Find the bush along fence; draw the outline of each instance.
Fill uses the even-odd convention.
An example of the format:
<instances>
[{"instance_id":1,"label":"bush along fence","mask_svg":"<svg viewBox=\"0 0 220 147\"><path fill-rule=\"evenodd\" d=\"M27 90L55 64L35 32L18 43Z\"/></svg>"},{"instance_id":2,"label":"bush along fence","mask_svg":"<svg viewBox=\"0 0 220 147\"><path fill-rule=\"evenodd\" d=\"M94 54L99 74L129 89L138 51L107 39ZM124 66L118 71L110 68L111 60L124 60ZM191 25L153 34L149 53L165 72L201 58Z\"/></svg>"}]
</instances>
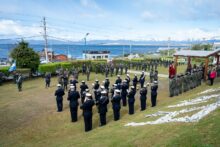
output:
<instances>
[{"instance_id":1,"label":"bush along fence","mask_svg":"<svg viewBox=\"0 0 220 147\"><path fill-rule=\"evenodd\" d=\"M30 75L31 71L31 69L27 68L17 68L16 71L17 73L21 73L25 75ZM2 67L0 68L0 72L2 72L5 76L9 76L11 73L10 71L9 73L9 68L11 67L7 66L6 67Z\"/></svg>"},{"instance_id":2,"label":"bush along fence","mask_svg":"<svg viewBox=\"0 0 220 147\"><path fill-rule=\"evenodd\" d=\"M51 63L39 65L38 70L39 72L43 74L47 72L49 72L53 74L56 74L57 70L61 68L63 69L74 70L74 69L78 69L79 73L80 71L81 73L82 67L84 64L88 67L89 66L92 72L94 72L96 68L96 66L100 65L104 65L107 64L107 60L78 60L74 61L64 62Z\"/></svg>"}]
</instances>

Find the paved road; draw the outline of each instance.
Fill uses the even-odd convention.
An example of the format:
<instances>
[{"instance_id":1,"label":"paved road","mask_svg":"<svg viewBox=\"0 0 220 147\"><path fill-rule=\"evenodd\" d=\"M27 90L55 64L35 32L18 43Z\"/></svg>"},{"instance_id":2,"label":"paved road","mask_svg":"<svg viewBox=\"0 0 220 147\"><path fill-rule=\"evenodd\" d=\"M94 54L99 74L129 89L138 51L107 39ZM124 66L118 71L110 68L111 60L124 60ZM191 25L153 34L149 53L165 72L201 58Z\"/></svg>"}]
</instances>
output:
<instances>
[{"instance_id":1,"label":"paved road","mask_svg":"<svg viewBox=\"0 0 220 147\"><path fill-rule=\"evenodd\" d=\"M142 72L142 71L128 70L128 73L139 74L143 73ZM168 75L164 74L158 74L158 77L167 78L168 78ZM147 75L151 74L149 72L145 72L146 76Z\"/></svg>"}]
</instances>

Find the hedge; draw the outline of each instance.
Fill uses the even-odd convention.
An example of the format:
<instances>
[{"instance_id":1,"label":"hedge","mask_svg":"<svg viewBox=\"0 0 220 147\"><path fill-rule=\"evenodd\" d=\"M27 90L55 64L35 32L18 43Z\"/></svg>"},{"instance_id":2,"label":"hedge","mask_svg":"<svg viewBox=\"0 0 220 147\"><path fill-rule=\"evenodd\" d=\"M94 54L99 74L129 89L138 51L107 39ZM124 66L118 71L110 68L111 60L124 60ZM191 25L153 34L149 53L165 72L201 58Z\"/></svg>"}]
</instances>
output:
<instances>
[{"instance_id":1,"label":"hedge","mask_svg":"<svg viewBox=\"0 0 220 147\"><path fill-rule=\"evenodd\" d=\"M30 74L31 70L28 68L18 68L17 67L16 72L24 74ZM10 72L8 71L10 67L11 66L5 66L7 67L2 67L0 68L0 72L1 72L5 74L5 76L9 76L10 74Z\"/></svg>"},{"instance_id":2,"label":"hedge","mask_svg":"<svg viewBox=\"0 0 220 147\"><path fill-rule=\"evenodd\" d=\"M61 68L70 70L70 69L74 68L78 68L80 72L84 63L86 66L91 65L91 68L93 72L94 70L96 65L99 64L99 65L102 64L106 64L107 62L107 60L73 60L75 61L64 62L60 62L44 64L39 65L38 70L38 71L42 73L49 72L53 74L55 74L57 69Z\"/></svg>"},{"instance_id":3,"label":"hedge","mask_svg":"<svg viewBox=\"0 0 220 147\"><path fill-rule=\"evenodd\" d=\"M0 70L0 72L4 73L6 77L7 76L10 74L8 70L9 70L10 67L8 66L4 66L6 67L1 67Z\"/></svg>"}]
</instances>

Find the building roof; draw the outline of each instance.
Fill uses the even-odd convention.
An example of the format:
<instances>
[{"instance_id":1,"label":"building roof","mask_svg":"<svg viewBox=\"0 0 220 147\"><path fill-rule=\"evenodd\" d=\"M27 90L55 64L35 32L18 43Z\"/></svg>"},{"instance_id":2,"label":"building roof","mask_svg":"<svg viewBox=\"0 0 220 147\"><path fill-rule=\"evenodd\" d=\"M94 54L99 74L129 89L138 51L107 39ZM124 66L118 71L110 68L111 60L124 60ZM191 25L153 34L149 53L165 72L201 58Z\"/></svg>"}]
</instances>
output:
<instances>
[{"instance_id":1,"label":"building roof","mask_svg":"<svg viewBox=\"0 0 220 147\"><path fill-rule=\"evenodd\" d=\"M204 51L198 50L200 51L194 50L185 50L177 51L174 55L174 56L178 56L191 57L207 57L212 56L216 54L220 53L220 49L215 49L217 50L209 51Z\"/></svg>"}]
</instances>

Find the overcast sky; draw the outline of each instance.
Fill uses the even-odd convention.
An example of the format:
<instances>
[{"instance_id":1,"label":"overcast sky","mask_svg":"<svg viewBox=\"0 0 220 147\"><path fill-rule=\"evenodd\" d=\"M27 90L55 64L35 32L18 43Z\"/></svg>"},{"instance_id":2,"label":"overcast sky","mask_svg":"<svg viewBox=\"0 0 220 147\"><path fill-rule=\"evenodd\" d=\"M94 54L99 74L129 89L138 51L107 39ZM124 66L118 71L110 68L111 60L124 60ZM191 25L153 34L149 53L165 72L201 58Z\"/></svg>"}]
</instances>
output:
<instances>
[{"instance_id":1,"label":"overcast sky","mask_svg":"<svg viewBox=\"0 0 220 147\"><path fill-rule=\"evenodd\" d=\"M86 33L90 33L87 40L102 39L108 39L151 40L167 40L169 36L173 40L180 40L203 39L220 38L220 0L1 0L0 11L0 38L14 38L20 36L24 37L41 35L42 31L42 19L44 15L46 18L48 29L48 35L59 38L63 38L71 40L80 40L84 37Z\"/></svg>"}]
</instances>

